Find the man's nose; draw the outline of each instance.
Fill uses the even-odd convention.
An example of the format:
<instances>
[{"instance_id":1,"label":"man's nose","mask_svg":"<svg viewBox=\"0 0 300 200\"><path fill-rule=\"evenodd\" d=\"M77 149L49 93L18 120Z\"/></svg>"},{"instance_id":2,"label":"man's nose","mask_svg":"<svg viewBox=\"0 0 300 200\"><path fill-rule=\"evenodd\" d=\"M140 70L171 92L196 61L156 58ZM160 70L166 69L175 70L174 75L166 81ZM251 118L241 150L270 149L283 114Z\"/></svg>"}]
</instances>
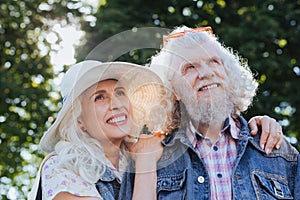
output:
<instances>
[{"instance_id":1,"label":"man's nose","mask_svg":"<svg viewBox=\"0 0 300 200\"><path fill-rule=\"evenodd\" d=\"M199 79L201 79L210 78L214 76L214 72L213 71L210 67L205 64L202 65L198 67L197 68L198 75Z\"/></svg>"}]
</instances>

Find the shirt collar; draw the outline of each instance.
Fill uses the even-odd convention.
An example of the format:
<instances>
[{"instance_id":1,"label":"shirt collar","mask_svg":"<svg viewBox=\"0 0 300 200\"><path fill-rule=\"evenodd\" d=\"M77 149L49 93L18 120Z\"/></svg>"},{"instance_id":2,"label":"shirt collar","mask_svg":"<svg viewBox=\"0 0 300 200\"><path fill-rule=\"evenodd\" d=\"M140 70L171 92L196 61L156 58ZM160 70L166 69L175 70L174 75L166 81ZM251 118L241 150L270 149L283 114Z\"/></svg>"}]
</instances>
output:
<instances>
[{"instance_id":1,"label":"shirt collar","mask_svg":"<svg viewBox=\"0 0 300 200\"><path fill-rule=\"evenodd\" d=\"M239 120L235 119L230 116L227 118L226 118L223 129L219 132L221 133L225 133L227 129L233 139L237 139L239 139L238 138L240 131L240 124ZM187 135L188 139L192 142L193 147L195 148L197 143L193 141L200 139L205 139L205 138L195 127L191 121L190 120L187 132L188 133Z\"/></svg>"}]
</instances>

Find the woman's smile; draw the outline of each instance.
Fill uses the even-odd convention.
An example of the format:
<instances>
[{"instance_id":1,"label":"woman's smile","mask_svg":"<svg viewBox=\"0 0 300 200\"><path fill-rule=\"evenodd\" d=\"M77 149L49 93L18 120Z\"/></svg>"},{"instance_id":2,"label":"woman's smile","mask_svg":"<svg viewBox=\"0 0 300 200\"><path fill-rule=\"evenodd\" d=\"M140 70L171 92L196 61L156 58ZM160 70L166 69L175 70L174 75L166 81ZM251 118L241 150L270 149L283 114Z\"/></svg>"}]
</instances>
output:
<instances>
[{"instance_id":1,"label":"woman's smile","mask_svg":"<svg viewBox=\"0 0 300 200\"><path fill-rule=\"evenodd\" d=\"M127 115L125 113L121 113L119 114L113 115L113 116L109 118L106 122L110 125L115 126L123 125L127 123Z\"/></svg>"}]
</instances>

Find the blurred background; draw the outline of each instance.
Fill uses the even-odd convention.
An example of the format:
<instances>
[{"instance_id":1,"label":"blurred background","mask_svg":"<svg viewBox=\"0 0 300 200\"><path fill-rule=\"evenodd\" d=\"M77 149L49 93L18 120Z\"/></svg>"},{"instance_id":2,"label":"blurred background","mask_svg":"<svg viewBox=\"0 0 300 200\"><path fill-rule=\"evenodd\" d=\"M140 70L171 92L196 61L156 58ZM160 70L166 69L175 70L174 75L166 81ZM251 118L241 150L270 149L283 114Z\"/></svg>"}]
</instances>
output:
<instances>
[{"instance_id":1,"label":"blurred background","mask_svg":"<svg viewBox=\"0 0 300 200\"><path fill-rule=\"evenodd\" d=\"M299 151L300 147L300 52L300 0L245 0L241 1L223 0L153 0L149 1L135 0L24 0L0 0L0 102L0 199L25 199L36 175L38 167L44 155L39 149L39 141L44 132L54 120L61 105L60 95L57 91L61 78L68 67L78 61L84 60L93 48L106 39L123 31L134 31L138 28L149 27L158 27L171 29L182 24L192 27L211 26L215 34L220 37L223 42L237 51L242 57L246 58L260 85L258 93L251 108L244 114L248 119L253 116L266 114L276 119L282 126L286 137ZM143 49L131 51L116 59L142 64L149 63L149 59L158 49Z\"/></svg>"}]
</instances>

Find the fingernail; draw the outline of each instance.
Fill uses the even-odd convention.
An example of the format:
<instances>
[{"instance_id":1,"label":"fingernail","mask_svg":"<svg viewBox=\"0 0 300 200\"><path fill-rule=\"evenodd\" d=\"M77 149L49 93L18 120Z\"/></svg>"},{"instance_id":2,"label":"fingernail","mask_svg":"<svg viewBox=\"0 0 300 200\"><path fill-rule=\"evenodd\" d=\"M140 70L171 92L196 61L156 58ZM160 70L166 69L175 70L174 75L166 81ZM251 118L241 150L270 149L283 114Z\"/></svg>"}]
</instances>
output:
<instances>
[{"instance_id":1,"label":"fingernail","mask_svg":"<svg viewBox=\"0 0 300 200\"><path fill-rule=\"evenodd\" d=\"M266 144L262 144L261 148L264 149L265 145Z\"/></svg>"},{"instance_id":2,"label":"fingernail","mask_svg":"<svg viewBox=\"0 0 300 200\"><path fill-rule=\"evenodd\" d=\"M280 147L280 145L276 145L276 149L279 149Z\"/></svg>"},{"instance_id":3,"label":"fingernail","mask_svg":"<svg viewBox=\"0 0 300 200\"><path fill-rule=\"evenodd\" d=\"M268 148L266 148L266 154L270 154L271 150Z\"/></svg>"}]
</instances>

